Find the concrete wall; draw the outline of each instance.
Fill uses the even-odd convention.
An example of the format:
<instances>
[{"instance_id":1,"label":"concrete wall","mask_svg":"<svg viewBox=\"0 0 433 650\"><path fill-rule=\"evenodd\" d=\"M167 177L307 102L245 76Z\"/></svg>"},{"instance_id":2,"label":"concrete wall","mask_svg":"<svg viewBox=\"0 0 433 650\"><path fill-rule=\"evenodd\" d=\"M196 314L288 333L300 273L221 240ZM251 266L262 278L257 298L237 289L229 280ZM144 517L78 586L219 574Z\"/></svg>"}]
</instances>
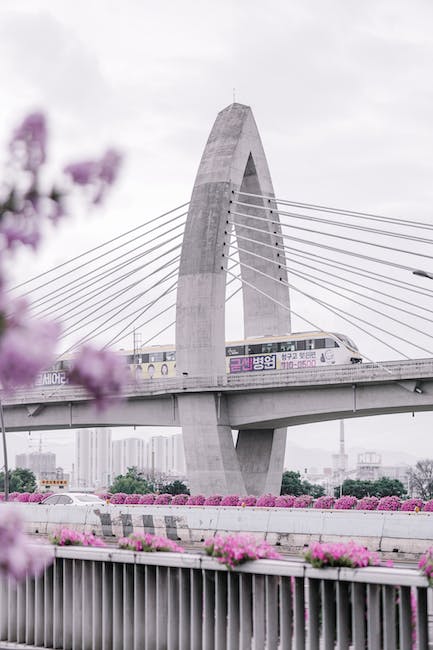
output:
<instances>
[{"instance_id":1,"label":"concrete wall","mask_svg":"<svg viewBox=\"0 0 433 650\"><path fill-rule=\"evenodd\" d=\"M24 514L27 532L48 535L63 526L94 533L109 540L136 532L147 532L161 534L186 544L197 543L216 533L235 532L252 533L257 537L281 546L283 550L297 552L313 541L329 542L355 540L372 550L412 557L424 552L432 543L433 533L433 513L385 512L288 509L284 508L262 508L161 506L105 505L98 509L85 507L47 506L36 504L19 504L20 511Z\"/></svg>"}]
</instances>

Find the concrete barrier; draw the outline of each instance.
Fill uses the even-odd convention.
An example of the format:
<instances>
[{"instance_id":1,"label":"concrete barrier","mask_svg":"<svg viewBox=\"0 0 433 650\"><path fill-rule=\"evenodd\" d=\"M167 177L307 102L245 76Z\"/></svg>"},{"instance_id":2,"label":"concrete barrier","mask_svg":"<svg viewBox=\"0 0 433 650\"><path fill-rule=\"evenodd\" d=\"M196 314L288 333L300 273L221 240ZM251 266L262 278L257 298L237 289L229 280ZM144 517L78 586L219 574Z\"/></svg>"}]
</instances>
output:
<instances>
[{"instance_id":1,"label":"concrete barrier","mask_svg":"<svg viewBox=\"0 0 433 650\"><path fill-rule=\"evenodd\" d=\"M137 532L157 533L187 544L200 542L217 532L248 532L259 538L280 546L285 550L295 552L301 550L312 541L323 541L332 542L356 539L371 550L400 554L409 557L416 556L433 543L433 513L427 512L350 511L305 509L179 506L110 505L77 507L71 506L46 506L38 504L17 504L25 518L27 532L47 535L63 527L94 533L108 540Z\"/></svg>"}]
</instances>

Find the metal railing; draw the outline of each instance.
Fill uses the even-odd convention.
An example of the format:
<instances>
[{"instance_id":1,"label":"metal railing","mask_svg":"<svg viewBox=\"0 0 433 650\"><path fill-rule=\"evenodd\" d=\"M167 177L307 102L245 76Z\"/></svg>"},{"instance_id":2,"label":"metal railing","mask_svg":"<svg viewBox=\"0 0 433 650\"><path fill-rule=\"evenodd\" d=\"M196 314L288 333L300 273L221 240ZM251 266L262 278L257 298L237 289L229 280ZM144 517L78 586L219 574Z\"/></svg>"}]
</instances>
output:
<instances>
[{"instance_id":1,"label":"metal railing","mask_svg":"<svg viewBox=\"0 0 433 650\"><path fill-rule=\"evenodd\" d=\"M431 606L427 582L416 570L375 568L318 570L298 562L268 560L252 562L230 571L207 556L169 553L142 553L76 548L55 548L55 561L40 577L15 585L10 581L2 581L0 589L0 648L7 648L9 643L30 647L93 650L216 650L225 649L284 650L378 649L426 650L432 634L428 623Z\"/></svg>"},{"instance_id":2,"label":"metal railing","mask_svg":"<svg viewBox=\"0 0 433 650\"><path fill-rule=\"evenodd\" d=\"M182 377L170 377L162 379L144 379L139 382L130 382L125 390L125 397L150 397L158 395L173 395L185 392L219 391L223 392L251 390L259 390L265 388L279 388L341 384L399 381L411 379L428 380L433 378L433 359L418 359L420 360L397 361L336 366L291 371L285 370L233 374L216 376ZM3 400L5 406L32 404L40 402L48 403L84 401L89 397L83 388L73 385L61 385L63 386L29 387L17 389L13 395L4 395Z\"/></svg>"}]
</instances>

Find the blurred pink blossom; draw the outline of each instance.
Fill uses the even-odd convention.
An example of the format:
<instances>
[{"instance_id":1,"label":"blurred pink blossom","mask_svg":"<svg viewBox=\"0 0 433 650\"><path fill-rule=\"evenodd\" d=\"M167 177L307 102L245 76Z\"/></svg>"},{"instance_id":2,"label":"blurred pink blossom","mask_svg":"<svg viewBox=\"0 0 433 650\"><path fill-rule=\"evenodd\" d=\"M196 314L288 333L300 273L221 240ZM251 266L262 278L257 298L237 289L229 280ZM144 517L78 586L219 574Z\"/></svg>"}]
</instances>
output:
<instances>
[{"instance_id":1,"label":"blurred pink blossom","mask_svg":"<svg viewBox=\"0 0 433 650\"><path fill-rule=\"evenodd\" d=\"M102 410L114 400L119 399L127 382L127 368L123 360L120 356L108 349L103 349L99 350L89 345L82 347L78 354L75 358L69 375L72 383L77 383L85 387L94 399L98 410Z\"/></svg>"},{"instance_id":2,"label":"blurred pink blossom","mask_svg":"<svg viewBox=\"0 0 433 650\"><path fill-rule=\"evenodd\" d=\"M29 537L24 533L24 521L17 507L5 504L0 507L0 573L17 581L24 579L26 575L33 576L38 575L43 571L46 566L52 562L53 557L49 547L41 543L31 542Z\"/></svg>"},{"instance_id":3,"label":"blurred pink blossom","mask_svg":"<svg viewBox=\"0 0 433 650\"><path fill-rule=\"evenodd\" d=\"M9 147L14 161L20 165L25 170L35 173L46 160L47 132L47 128L45 115L40 112L35 112L28 115L14 131Z\"/></svg>"}]
</instances>

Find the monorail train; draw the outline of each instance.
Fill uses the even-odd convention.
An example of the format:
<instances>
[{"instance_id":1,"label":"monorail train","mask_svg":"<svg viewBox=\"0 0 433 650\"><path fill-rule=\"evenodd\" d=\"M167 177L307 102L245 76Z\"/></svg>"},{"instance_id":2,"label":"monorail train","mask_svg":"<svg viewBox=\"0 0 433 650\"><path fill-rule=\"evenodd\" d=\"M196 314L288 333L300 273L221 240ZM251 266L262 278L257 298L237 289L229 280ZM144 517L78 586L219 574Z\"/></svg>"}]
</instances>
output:
<instances>
[{"instance_id":1,"label":"monorail train","mask_svg":"<svg viewBox=\"0 0 433 650\"><path fill-rule=\"evenodd\" d=\"M334 365L341 365L361 362L362 358L356 344L345 335L338 333L327 333L320 331L314 331L278 336L270 336L253 338L226 343L226 372L231 375L249 372L254 372L303 369ZM135 379L173 377L176 373L176 353L174 345L146 347L137 352L122 350L118 352L123 356ZM54 368L41 374L35 385L42 386L62 385L68 383L67 372L70 362L69 358L59 361Z\"/></svg>"}]
</instances>

